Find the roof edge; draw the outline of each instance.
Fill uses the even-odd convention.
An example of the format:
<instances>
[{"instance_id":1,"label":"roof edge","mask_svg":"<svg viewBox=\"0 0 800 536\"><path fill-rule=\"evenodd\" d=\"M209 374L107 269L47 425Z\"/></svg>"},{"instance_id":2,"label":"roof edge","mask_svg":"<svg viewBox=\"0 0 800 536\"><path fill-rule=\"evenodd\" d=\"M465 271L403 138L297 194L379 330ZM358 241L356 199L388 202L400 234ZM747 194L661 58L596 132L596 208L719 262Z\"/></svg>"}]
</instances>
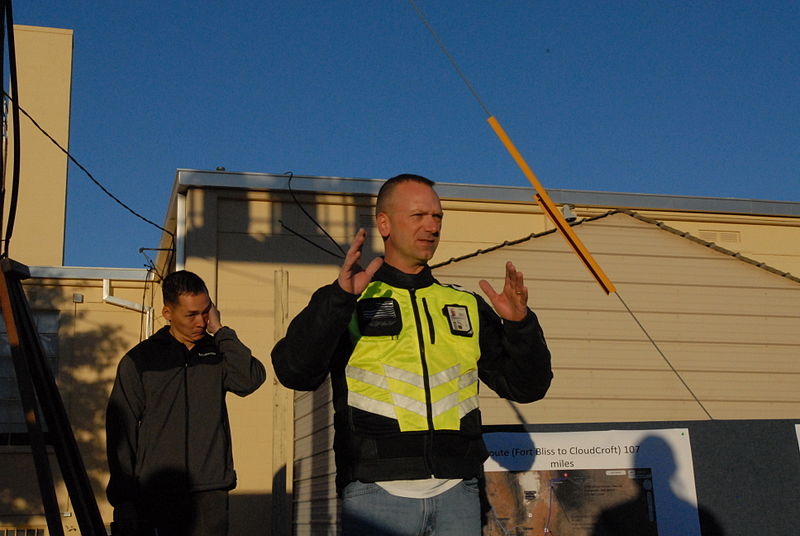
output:
<instances>
[{"instance_id":1,"label":"roof edge","mask_svg":"<svg viewBox=\"0 0 800 536\"><path fill-rule=\"evenodd\" d=\"M30 277L38 279L78 279L101 280L105 279L139 281L152 280L152 270L140 268L85 267L67 267L45 266L29 266Z\"/></svg>"},{"instance_id":2,"label":"roof edge","mask_svg":"<svg viewBox=\"0 0 800 536\"><path fill-rule=\"evenodd\" d=\"M624 207L634 210L654 210L800 217L800 202L676 195L573 190L553 188L546 190L556 204L571 204L591 207L613 209ZM289 174L283 174L177 169L175 188L182 193L192 187L225 188L260 190L288 190ZM528 186L507 186L437 182L436 188L441 198L521 203L533 203L535 190ZM384 179L373 179L326 176L300 175L294 174L292 178L292 189L296 191L307 191L348 194L376 195Z\"/></svg>"},{"instance_id":3,"label":"roof edge","mask_svg":"<svg viewBox=\"0 0 800 536\"><path fill-rule=\"evenodd\" d=\"M795 276L788 272L780 270L760 261L746 257L737 252L719 246L712 242L706 241L687 232L669 226L658 220L644 216L628 209L615 209L594 217L581 219L570 223L570 226L576 226L601 219L616 214L624 214L701 245L723 254L730 256L776 275L783 277L800 284L800 277ZM557 232L555 228L539 233L533 233L515 240L505 241L499 244L457 257L452 257L447 260L432 265L431 269L437 268L462 261L479 255L489 253L513 245L521 243Z\"/></svg>"},{"instance_id":4,"label":"roof edge","mask_svg":"<svg viewBox=\"0 0 800 536\"><path fill-rule=\"evenodd\" d=\"M730 256L747 263L793 281L800 283L800 277L795 276L788 272L780 270L760 261L744 256L740 253L720 246L715 243L704 240L687 232L675 228L655 219L647 217L630 210L619 210L618 212L626 214L639 220L656 226L661 229L689 240L709 248L720 253Z\"/></svg>"}]
</instances>

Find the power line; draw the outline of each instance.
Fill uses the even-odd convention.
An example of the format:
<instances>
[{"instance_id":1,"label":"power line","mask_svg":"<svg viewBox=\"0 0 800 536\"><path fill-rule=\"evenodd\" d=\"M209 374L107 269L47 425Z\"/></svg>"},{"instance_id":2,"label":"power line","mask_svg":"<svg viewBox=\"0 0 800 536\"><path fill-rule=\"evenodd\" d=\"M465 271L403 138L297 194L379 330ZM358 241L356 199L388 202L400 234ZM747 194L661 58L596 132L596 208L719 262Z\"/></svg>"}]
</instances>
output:
<instances>
[{"instance_id":1,"label":"power line","mask_svg":"<svg viewBox=\"0 0 800 536\"><path fill-rule=\"evenodd\" d=\"M494 118L464 74L447 48L414 0L409 0L409 2L417 13L420 19L436 41L442 51L483 110L489 118L490 124ZM693 398L711 420L714 419L680 374L661 350L631 309L627 305L617 290L611 285L612 289L629 313L670 368ZM607 293L610 293L606 286L590 267L592 264L585 261L582 253L579 248L575 250L581 258ZM540 188L531 181L538 192ZM541 203L544 209L549 203ZM567 238L567 234L562 230L562 234ZM553 219L554 223L558 224L557 220ZM543 194L540 192L539 197Z\"/></svg>"},{"instance_id":2,"label":"power line","mask_svg":"<svg viewBox=\"0 0 800 536\"><path fill-rule=\"evenodd\" d=\"M109 197L129 212L138 218L168 234L174 239L174 234L170 231L152 221L134 210L113 194L105 187L82 165L56 140L26 111L22 107L17 108L54 144L77 166L87 175L89 179L105 193ZM3 95L13 102L15 101L9 94L3 91Z\"/></svg>"},{"instance_id":3,"label":"power line","mask_svg":"<svg viewBox=\"0 0 800 536\"><path fill-rule=\"evenodd\" d=\"M8 257L8 251L14 227L18 200L20 172L21 139L19 121L19 106L13 100L12 115L14 122L12 135L15 143L13 148L14 164L12 170L12 182L11 197L8 209L8 216L2 254L3 257ZM2 2L3 9L0 18L4 18L8 29L7 35L9 58L9 79L10 89L15 95L19 95L13 18L11 1ZM4 154L2 170L2 187L0 211L4 210L3 204L5 200L5 156ZM0 55L0 67L4 62L4 57ZM2 212L0 212L0 221L2 221Z\"/></svg>"},{"instance_id":4,"label":"power line","mask_svg":"<svg viewBox=\"0 0 800 536\"><path fill-rule=\"evenodd\" d=\"M342 247L312 215L306 211L306 210L296 197L294 191L291 186L291 183L294 177L294 173L290 171L286 173L289 177L287 184L290 194L296 204L302 211L326 236L340 251L343 259L346 254Z\"/></svg>"},{"instance_id":5,"label":"power line","mask_svg":"<svg viewBox=\"0 0 800 536\"><path fill-rule=\"evenodd\" d=\"M438 45L468 89L481 107L487 116L491 117L492 115L455 60L443 42L439 37L423 13L414 0L409 0L409 2L415 10L423 23L436 41Z\"/></svg>"},{"instance_id":6,"label":"power line","mask_svg":"<svg viewBox=\"0 0 800 536\"><path fill-rule=\"evenodd\" d=\"M315 247L329 254L330 255L340 259L344 259L344 256L328 249L316 243L287 226L285 224L280 218L278 221L281 227Z\"/></svg>"},{"instance_id":7,"label":"power line","mask_svg":"<svg viewBox=\"0 0 800 536\"><path fill-rule=\"evenodd\" d=\"M291 183L294 177L293 172L289 171L284 174L289 176L287 187L292 198L295 203L305 215L309 219L310 219L339 250L342 254L338 254L318 244L290 228L280 219L278 221L283 228L293 234L321 250L337 258L344 259L346 254L342 247L312 215L305 209L296 196L292 188Z\"/></svg>"},{"instance_id":8,"label":"power line","mask_svg":"<svg viewBox=\"0 0 800 536\"><path fill-rule=\"evenodd\" d=\"M625 308L635 321L644 333L650 342L655 348L672 371L691 395L695 401L703 410L710 420L714 420L714 419L681 375L671 363L664 353L659 347L655 341L650 335L644 326L639 320L623 299L618 291L615 293Z\"/></svg>"}]
</instances>

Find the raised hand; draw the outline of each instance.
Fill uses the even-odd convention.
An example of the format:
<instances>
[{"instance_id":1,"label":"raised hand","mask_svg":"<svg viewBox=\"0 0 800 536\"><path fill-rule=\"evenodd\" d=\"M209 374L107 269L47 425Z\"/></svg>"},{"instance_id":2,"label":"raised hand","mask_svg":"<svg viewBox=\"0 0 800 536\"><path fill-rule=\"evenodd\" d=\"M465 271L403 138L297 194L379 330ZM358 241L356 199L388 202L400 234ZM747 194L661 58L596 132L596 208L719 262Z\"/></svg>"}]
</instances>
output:
<instances>
[{"instance_id":1,"label":"raised hand","mask_svg":"<svg viewBox=\"0 0 800 536\"><path fill-rule=\"evenodd\" d=\"M206 327L206 331L212 335L216 333L222 326L221 321L221 316L213 301L208 311L208 319Z\"/></svg>"},{"instance_id":2,"label":"raised hand","mask_svg":"<svg viewBox=\"0 0 800 536\"><path fill-rule=\"evenodd\" d=\"M374 274L383 263L383 259L379 257L373 259L365 269L358 264L362 254L362 248L366 238L366 232L362 227L356 234L354 239L346 254L344 262L338 278L338 283L342 289L352 294L360 295L371 281Z\"/></svg>"},{"instance_id":3,"label":"raised hand","mask_svg":"<svg viewBox=\"0 0 800 536\"><path fill-rule=\"evenodd\" d=\"M528 290L524 285L523 274L517 271L512 262L508 261L506 264L506 272L504 286L500 293L495 292L495 291L487 280L480 280L479 285L489 299L498 315L505 320L518 321L522 320L526 317L528 310L527 306Z\"/></svg>"}]
</instances>

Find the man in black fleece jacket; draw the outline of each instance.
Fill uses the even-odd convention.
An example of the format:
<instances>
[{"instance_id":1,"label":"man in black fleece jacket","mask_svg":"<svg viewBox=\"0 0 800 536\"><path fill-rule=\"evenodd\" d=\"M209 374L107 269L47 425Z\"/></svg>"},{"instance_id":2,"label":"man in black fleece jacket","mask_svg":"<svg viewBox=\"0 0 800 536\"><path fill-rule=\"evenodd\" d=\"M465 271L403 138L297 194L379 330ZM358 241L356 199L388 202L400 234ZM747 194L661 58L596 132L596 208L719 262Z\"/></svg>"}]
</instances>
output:
<instances>
[{"instance_id":1,"label":"man in black fleece jacket","mask_svg":"<svg viewBox=\"0 0 800 536\"><path fill-rule=\"evenodd\" d=\"M265 368L238 339L233 329L222 326L219 314L202 279L192 272L176 271L162 281L164 304L163 317L171 323L133 348L120 360L106 415L107 451L110 475L106 496L114 507L112 534L123 536L136 535L225 536L228 528L228 491L237 485L231 450L231 437L225 398L227 391L244 397L256 390L266 379Z\"/></svg>"}]
</instances>

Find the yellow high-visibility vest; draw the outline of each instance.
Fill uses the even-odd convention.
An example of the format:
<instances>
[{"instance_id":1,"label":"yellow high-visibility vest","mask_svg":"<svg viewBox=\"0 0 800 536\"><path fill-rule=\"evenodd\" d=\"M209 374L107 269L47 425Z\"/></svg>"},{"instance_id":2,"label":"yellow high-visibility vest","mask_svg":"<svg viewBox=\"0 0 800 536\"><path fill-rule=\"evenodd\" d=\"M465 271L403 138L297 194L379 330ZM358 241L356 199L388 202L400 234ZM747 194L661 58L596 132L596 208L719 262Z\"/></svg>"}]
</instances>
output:
<instances>
[{"instance_id":1,"label":"yellow high-visibility vest","mask_svg":"<svg viewBox=\"0 0 800 536\"><path fill-rule=\"evenodd\" d=\"M443 430L459 430L461 418L478 407L478 361L480 357L478 304L476 296L464 290L435 283L427 287L412 290L394 287L381 281L373 281L359 298L358 305L349 325L349 332L354 348L345 370L349 406L398 421L400 431Z\"/></svg>"}]
</instances>

